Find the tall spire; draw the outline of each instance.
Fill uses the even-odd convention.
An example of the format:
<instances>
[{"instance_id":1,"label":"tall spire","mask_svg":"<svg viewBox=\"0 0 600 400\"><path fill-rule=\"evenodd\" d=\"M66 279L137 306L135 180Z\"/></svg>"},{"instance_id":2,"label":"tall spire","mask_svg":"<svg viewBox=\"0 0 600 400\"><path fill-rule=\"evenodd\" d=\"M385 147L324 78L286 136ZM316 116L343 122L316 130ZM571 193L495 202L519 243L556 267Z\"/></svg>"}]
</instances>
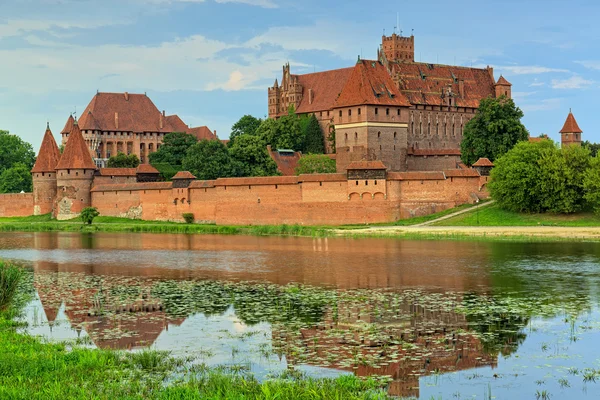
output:
<instances>
[{"instance_id":1,"label":"tall spire","mask_svg":"<svg viewBox=\"0 0 600 400\"><path fill-rule=\"evenodd\" d=\"M561 133L581 133L583 132L579 127L572 112L570 111L564 125L560 132Z\"/></svg>"},{"instance_id":2,"label":"tall spire","mask_svg":"<svg viewBox=\"0 0 600 400\"><path fill-rule=\"evenodd\" d=\"M49 126L47 122L47 126L34 167L31 171L33 173L54 172L60 158L60 152Z\"/></svg>"},{"instance_id":3,"label":"tall spire","mask_svg":"<svg viewBox=\"0 0 600 400\"><path fill-rule=\"evenodd\" d=\"M73 127L69 134L69 138L65 147L64 151L56 168L57 169L96 169L96 166L93 160L88 147L82 135L76 120L74 120Z\"/></svg>"}]
</instances>

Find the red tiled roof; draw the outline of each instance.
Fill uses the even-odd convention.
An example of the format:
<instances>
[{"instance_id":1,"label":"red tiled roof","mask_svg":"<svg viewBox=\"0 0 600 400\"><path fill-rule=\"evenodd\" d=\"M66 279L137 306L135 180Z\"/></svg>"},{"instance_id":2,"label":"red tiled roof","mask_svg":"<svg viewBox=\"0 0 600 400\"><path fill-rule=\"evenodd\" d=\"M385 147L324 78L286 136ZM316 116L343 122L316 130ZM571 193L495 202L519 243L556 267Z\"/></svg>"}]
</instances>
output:
<instances>
[{"instance_id":1,"label":"red tiled roof","mask_svg":"<svg viewBox=\"0 0 600 400\"><path fill-rule=\"evenodd\" d=\"M534 143L539 142L543 140L547 140L550 138L545 134L540 137L531 137L531 135L528 139L528 141Z\"/></svg>"},{"instance_id":2,"label":"red tiled roof","mask_svg":"<svg viewBox=\"0 0 600 400\"><path fill-rule=\"evenodd\" d=\"M387 70L381 63L377 61L359 60L353 69L352 73L343 88L339 97L335 103L337 107L344 107L367 104L368 105L374 105L411 106L407 98L398 89Z\"/></svg>"},{"instance_id":3,"label":"red tiled roof","mask_svg":"<svg viewBox=\"0 0 600 400\"><path fill-rule=\"evenodd\" d=\"M192 182L189 187L190 189L195 188L193 189L202 188L212 188L216 185L214 185L214 180L201 181L197 180L193 182Z\"/></svg>"},{"instance_id":4,"label":"red tiled roof","mask_svg":"<svg viewBox=\"0 0 600 400\"><path fill-rule=\"evenodd\" d=\"M96 169L96 166L92 158L89 148L84 140L80 130L79 125L75 122L69 136L63 153L55 169Z\"/></svg>"},{"instance_id":5,"label":"red tiled roof","mask_svg":"<svg viewBox=\"0 0 600 400\"><path fill-rule=\"evenodd\" d=\"M297 79L299 84L303 86L303 94L302 99L296 111L298 113L306 113L318 111L329 110L333 108L337 98L340 94L344 86L353 70L353 67L301 75L292 75L292 77ZM311 103L309 96L309 90L311 90L313 99Z\"/></svg>"},{"instance_id":6,"label":"red tiled roof","mask_svg":"<svg viewBox=\"0 0 600 400\"><path fill-rule=\"evenodd\" d=\"M206 126L200 126L202 127L189 128L186 132L194 136L199 140L210 140L215 139L217 138L215 134Z\"/></svg>"},{"instance_id":7,"label":"red tiled roof","mask_svg":"<svg viewBox=\"0 0 600 400\"><path fill-rule=\"evenodd\" d=\"M49 172L54 172L61 156L59 149L50 129L48 126L45 132L43 140L34 166L31 171L32 173Z\"/></svg>"},{"instance_id":8,"label":"red tiled roof","mask_svg":"<svg viewBox=\"0 0 600 400\"><path fill-rule=\"evenodd\" d=\"M444 180L445 176L443 172L435 171L427 172L429 171L421 172L415 171L417 172L389 172L387 175L387 180Z\"/></svg>"},{"instance_id":9,"label":"red tiled roof","mask_svg":"<svg viewBox=\"0 0 600 400\"><path fill-rule=\"evenodd\" d=\"M164 127L165 126L169 126L173 133L174 132L186 132L189 128L181 119L178 115L172 115L164 117L165 123Z\"/></svg>"},{"instance_id":10,"label":"red tiled roof","mask_svg":"<svg viewBox=\"0 0 600 400\"><path fill-rule=\"evenodd\" d=\"M159 174L160 172L150 164L141 164L137 167L136 172L138 174Z\"/></svg>"},{"instance_id":11,"label":"red tiled roof","mask_svg":"<svg viewBox=\"0 0 600 400\"><path fill-rule=\"evenodd\" d=\"M423 63L390 63L393 77L397 75L400 89L408 98L412 104L433 105L441 106L445 105L445 99L441 98L442 90L446 91L450 87L454 97L456 106L461 107L478 108L481 100L487 97L495 95L494 81L491 70L474 68ZM464 95L460 93L460 81L463 81Z\"/></svg>"},{"instance_id":12,"label":"red tiled roof","mask_svg":"<svg viewBox=\"0 0 600 400\"><path fill-rule=\"evenodd\" d=\"M570 112L560 133L581 133L583 132L579 127L572 112Z\"/></svg>"},{"instance_id":13,"label":"red tiled roof","mask_svg":"<svg viewBox=\"0 0 600 400\"><path fill-rule=\"evenodd\" d=\"M495 165L487 158L479 158L473 165L473 166L488 167L492 167Z\"/></svg>"},{"instance_id":14,"label":"red tiled roof","mask_svg":"<svg viewBox=\"0 0 600 400\"><path fill-rule=\"evenodd\" d=\"M92 192L113 191L119 191L142 190L167 190L172 188L172 182L145 182L143 183L137 183L115 184L105 184L95 185L91 190Z\"/></svg>"},{"instance_id":15,"label":"red tiled roof","mask_svg":"<svg viewBox=\"0 0 600 400\"><path fill-rule=\"evenodd\" d=\"M296 175L296 169L299 161L301 157L301 153L297 152L283 153L276 150L274 151L272 150L270 144L267 148L269 154L276 164L278 169L281 174L285 176L289 176Z\"/></svg>"},{"instance_id":16,"label":"red tiled roof","mask_svg":"<svg viewBox=\"0 0 600 400\"><path fill-rule=\"evenodd\" d=\"M196 178L193 174L188 171L178 171L172 178L172 180L183 179L196 179Z\"/></svg>"},{"instance_id":17,"label":"red tiled roof","mask_svg":"<svg viewBox=\"0 0 600 400\"><path fill-rule=\"evenodd\" d=\"M315 174L303 174L299 175L298 180L300 182L324 182L343 181L347 181L347 174L341 173L319 173Z\"/></svg>"},{"instance_id":18,"label":"red tiled roof","mask_svg":"<svg viewBox=\"0 0 600 400\"><path fill-rule=\"evenodd\" d=\"M271 177L260 177L238 178L220 178L215 181L215 186L233 186L256 185L266 185L289 184L298 184L298 176L273 176Z\"/></svg>"},{"instance_id":19,"label":"red tiled roof","mask_svg":"<svg viewBox=\"0 0 600 400\"><path fill-rule=\"evenodd\" d=\"M65 134L71 132L71 131L73 128L74 120L73 115L70 115L62 131L61 130L61 134Z\"/></svg>"},{"instance_id":20,"label":"red tiled roof","mask_svg":"<svg viewBox=\"0 0 600 400\"><path fill-rule=\"evenodd\" d=\"M386 170L387 168L383 163L381 160L377 160L373 161L354 161L349 164L346 169L349 170L361 170L365 169L380 170Z\"/></svg>"},{"instance_id":21,"label":"red tiled roof","mask_svg":"<svg viewBox=\"0 0 600 400\"><path fill-rule=\"evenodd\" d=\"M453 169L451 170L444 170L443 172L447 178L454 177L479 177L480 175L478 171L474 169Z\"/></svg>"},{"instance_id":22,"label":"red tiled roof","mask_svg":"<svg viewBox=\"0 0 600 400\"><path fill-rule=\"evenodd\" d=\"M136 169L134 168L100 168L98 172L100 176L135 176L136 174Z\"/></svg>"},{"instance_id":23,"label":"red tiled roof","mask_svg":"<svg viewBox=\"0 0 600 400\"><path fill-rule=\"evenodd\" d=\"M443 156L447 155L460 156L461 154L460 149L454 149L450 148L446 149L418 149L410 148L406 151L408 155L424 156Z\"/></svg>"},{"instance_id":24,"label":"red tiled roof","mask_svg":"<svg viewBox=\"0 0 600 400\"><path fill-rule=\"evenodd\" d=\"M501 75L498 80L496 84L496 85L511 86L513 85L509 82Z\"/></svg>"}]
</instances>

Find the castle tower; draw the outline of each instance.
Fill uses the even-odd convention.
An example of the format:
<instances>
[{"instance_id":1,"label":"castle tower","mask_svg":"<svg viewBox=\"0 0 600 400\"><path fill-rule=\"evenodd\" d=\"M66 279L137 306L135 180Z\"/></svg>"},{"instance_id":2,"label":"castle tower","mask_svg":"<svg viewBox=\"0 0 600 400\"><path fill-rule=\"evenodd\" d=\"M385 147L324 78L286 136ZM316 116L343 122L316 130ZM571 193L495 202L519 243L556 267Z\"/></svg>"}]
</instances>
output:
<instances>
[{"instance_id":1,"label":"castle tower","mask_svg":"<svg viewBox=\"0 0 600 400\"><path fill-rule=\"evenodd\" d=\"M512 95L511 90L512 84L509 82L501 75L498 80L496 84L494 85L496 94L496 98L498 98L504 95L505 96L510 99Z\"/></svg>"},{"instance_id":2,"label":"castle tower","mask_svg":"<svg viewBox=\"0 0 600 400\"><path fill-rule=\"evenodd\" d=\"M394 33L392 36L382 36L382 43L381 48L388 62L414 62L414 36L406 37Z\"/></svg>"},{"instance_id":3,"label":"castle tower","mask_svg":"<svg viewBox=\"0 0 600 400\"><path fill-rule=\"evenodd\" d=\"M33 180L34 210L34 215L42 215L52 212L57 192L57 186L56 167L60 158L60 152L48 124L43 139L34 167L31 171Z\"/></svg>"},{"instance_id":4,"label":"castle tower","mask_svg":"<svg viewBox=\"0 0 600 400\"><path fill-rule=\"evenodd\" d=\"M581 137L582 131L579 127L572 112L570 111L563 127L560 132L561 134L561 146L564 147L570 145L574 145L581 146L582 141Z\"/></svg>"},{"instance_id":5,"label":"castle tower","mask_svg":"<svg viewBox=\"0 0 600 400\"><path fill-rule=\"evenodd\" d=\"M268 104L269 110L268 114L269 118L276 118L279 113L279 109L280 89L278 84L278 80L276 79L273 87L268 88Z\"/></svg>"},{"instance_id":6,"label":"castle tower","mask_svg":"<svg viewBox=\"0 0 600 400\"><path fill-rule=\"evenodd\" d=\"M89 149L82 135L76 120L74 121L72 129L68 136L68 140L63 153L56 167L57 183L57 195L56 199L57 205L54 211L57 219L62 220L74 218L78 216L83 208L91 206L91 188L96 167L91 156Z\"/></svg>"}]
</instances>

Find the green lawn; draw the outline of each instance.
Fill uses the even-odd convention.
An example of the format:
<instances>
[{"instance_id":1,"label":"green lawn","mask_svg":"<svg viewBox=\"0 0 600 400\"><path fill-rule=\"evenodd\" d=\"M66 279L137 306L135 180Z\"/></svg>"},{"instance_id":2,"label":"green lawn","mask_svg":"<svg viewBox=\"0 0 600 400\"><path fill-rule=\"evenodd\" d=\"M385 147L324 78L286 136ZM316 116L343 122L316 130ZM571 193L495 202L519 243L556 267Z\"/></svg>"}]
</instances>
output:
<instances>
[{"instance_id":1,"label":"green lawn","mask_svg":"<svg viewBox=\"0 0 600 400\"><path fill-rule=\"evenodd\" d=\"M479 209L475 209L461 215L433 224L437 226L552 226L575 227L600 226L600 217L590 213L564 214L536 214L518 213L504 210L495 204Z\"/></svg>"}]
</instances>

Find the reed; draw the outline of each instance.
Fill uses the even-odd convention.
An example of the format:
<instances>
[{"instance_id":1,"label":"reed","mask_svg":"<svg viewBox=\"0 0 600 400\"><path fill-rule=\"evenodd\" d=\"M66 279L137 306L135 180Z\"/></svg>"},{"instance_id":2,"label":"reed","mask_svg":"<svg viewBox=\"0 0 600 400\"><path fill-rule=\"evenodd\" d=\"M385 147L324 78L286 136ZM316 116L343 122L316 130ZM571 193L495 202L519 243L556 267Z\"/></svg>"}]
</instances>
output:
<instances>
[{"instance_id":1,"label":"reed","mask_svg":"<svg viewBox=\"0 0 600 400\"><path fill-rule=\"evenodd\" d=\"M22 269L10 263L0 261L0 311L6 310L10 305L16 294L19 284L21 281L24 273Z\"/></svg>"}]
</instances>

